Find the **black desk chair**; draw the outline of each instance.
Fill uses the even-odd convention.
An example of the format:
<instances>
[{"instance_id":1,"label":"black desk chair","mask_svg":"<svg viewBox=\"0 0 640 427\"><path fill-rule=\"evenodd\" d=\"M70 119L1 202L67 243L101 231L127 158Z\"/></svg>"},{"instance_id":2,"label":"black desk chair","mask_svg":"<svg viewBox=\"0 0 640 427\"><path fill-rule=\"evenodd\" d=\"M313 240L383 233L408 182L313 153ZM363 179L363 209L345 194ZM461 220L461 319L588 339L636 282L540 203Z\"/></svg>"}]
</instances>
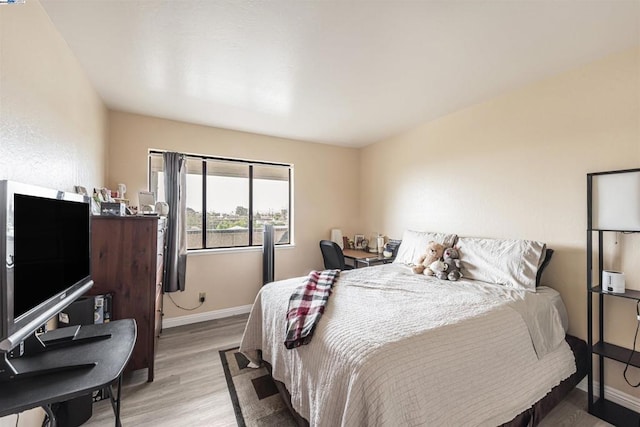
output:
<instances>
[{"instance_id":1,"label":"black desk chair","mask_svg":"<svg viewBox=\"0 0 640 427\"><path fill-rule=\"evenodd\" d=\"M325 269L337 269L342 270L353 269L353 267L345 264L344 257L342 250L338 244L332 241L328 240L320 240L320 248L323 256L324 264Z\"/></svg>"}]
</instances>

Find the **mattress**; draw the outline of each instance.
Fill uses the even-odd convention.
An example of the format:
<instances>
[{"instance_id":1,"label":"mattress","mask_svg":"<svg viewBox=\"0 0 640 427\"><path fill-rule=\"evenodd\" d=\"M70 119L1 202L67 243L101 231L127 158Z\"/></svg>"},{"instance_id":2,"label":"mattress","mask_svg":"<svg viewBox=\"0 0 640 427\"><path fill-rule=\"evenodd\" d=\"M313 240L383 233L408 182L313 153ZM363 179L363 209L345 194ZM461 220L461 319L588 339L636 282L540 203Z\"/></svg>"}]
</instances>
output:
<instances>
[{"instance_id":1,"label":"mattress","mask_svg":"<svg viewBox=\"0 0 640 427\"><path fill-rule=\"evenodd\" d=\"M391 264L342 272L310 344L289 351L283 346L288 298L304 278L299 278L272 283L262 288L254 303L240 349L253 362L260 363L260 356L271 365L273 378L282 382L290 393L292 407L313 426L358 425L381 426L412 425L499 425L508 422L531 407L576 370L574 357L564 338L566 326L558 293L548 287L535 293L469 280L450 282L413 274L406 266Z\"/></svg>"}]
</instances>

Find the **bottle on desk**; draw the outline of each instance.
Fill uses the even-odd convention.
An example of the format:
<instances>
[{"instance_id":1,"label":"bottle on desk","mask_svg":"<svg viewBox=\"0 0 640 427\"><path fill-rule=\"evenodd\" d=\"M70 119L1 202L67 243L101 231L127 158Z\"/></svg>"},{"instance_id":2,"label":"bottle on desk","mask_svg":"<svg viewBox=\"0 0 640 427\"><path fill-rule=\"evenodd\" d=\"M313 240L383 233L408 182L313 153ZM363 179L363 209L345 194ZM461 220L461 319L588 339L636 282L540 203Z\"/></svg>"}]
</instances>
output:
<instances>
[{"instance_id":1,"label":"bottle on desk","mask_svg":"<svg viewBox=\"0 0 640 427\"><path fill-rule=\"evenodd\" d=\"M384 242L384 236L380 235L378 235L377 240L377 250L378 254L382 254L383 252L385 243Z\"/></svg>"}]
</instances>

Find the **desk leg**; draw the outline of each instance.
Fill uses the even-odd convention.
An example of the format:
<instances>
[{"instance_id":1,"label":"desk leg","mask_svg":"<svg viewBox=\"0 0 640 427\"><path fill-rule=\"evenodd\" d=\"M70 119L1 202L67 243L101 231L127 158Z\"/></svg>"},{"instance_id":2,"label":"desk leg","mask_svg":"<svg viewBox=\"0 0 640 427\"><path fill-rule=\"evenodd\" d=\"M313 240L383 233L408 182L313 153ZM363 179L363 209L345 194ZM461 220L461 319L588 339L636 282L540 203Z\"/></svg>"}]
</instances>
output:
<instances>
[{"instance_id":1,"label":"desk leg","mask_svg":"<svg viewBox=\"0 0 640 427\"><path fill-rule=\"evenodd\" d=\"M48 427L56 427L57 423L56 418L52 410L50 405L43 405L42 407L43 409L46 413L48 417L49 421L48 425L50 426Z\"/></svg>"},{"instance_id":2,"label":"desk leg","mask_svg":"<svg viewBox=\"0 0 640 427\"><path fill-rule=\"evenodd\" d=\"M121 427L120 414L121 389L122 387L122 374L118 377L117 392L118 393L114 393L113 388L113 384L109 385L110 402L115 416L115 427Z\"/></svg>"},{"instance_id":3,"label":"desk leg","mask_svg":"<svg viewBox=\"0 0 640 427\"><path fill-rule=\"evenodd\" d=\"M117 396L116 402L115 405L115 427L121 427L120 416L121 391L122 383L122 374L118 377Z\"/></svg>"}]
</instances>

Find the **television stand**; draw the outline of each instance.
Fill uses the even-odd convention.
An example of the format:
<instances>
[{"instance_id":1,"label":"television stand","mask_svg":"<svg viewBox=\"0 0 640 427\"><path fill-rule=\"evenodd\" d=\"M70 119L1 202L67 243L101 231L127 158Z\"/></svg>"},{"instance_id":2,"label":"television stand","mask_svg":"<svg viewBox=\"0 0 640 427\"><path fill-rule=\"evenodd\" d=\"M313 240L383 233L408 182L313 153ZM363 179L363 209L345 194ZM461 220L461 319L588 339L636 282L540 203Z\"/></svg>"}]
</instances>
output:
<instances>
[{"instance_id":1,"label":"television stand","mask_svg":"<svg viewBox=\"0 0 640 427\"><path fill-rule=\"evenodd\" d=\"M111 338L111 333L84 336L79 333L81 326L77 325L75 326L65 327L52 330L38 336L34 334L25 340L25 354L29 355L58 348L87 343Z\"/></svg>"},{"instance_id":2,"label":"television stand","mask_svg":"<svg viewBox=\"0 0 640 427\"><path fill-rule=\"evenodd\" d=\"M75 325L77 326L73 326L58 328L47 332L40 335L39 337L42 342L46 346L57 343L72 340L76 337L77 334L80 329L80 325Z\"/></svg>"},{"instance_id":3,"label":"television stand","mask_svg":"<svg viewBox=\"0 0 640 427\"><path fill-rule=\"evenodd\" d=\"M43 334L38 335L34 333L25 339L23 348L19 355L28 357L36 354L55 349L107 339L111 337L110 333L103 334L91 335L87 336L79 333L81 326L77 326L65 327L52 330Z\"/></svg>"},{"instance_id":4,"label":"television stand","mask_svg":"<svg viewBox=\"0 0 640 427\"><path fill-rule=\"evenodd\" d=\"M79 333L81 326L73 326L56 329L40 335L32 334L20 345L19 352L20 356L15 358L9 358L7 353L0 353L0 382L35 376L80 369L86 369L94 367L96 363L92 362L77 364L69 364L62 360L58 360L48 366L43 366L41 361L32 357L39 354L53 350L76 345L85 344L111 338L111 333L83 335Z\"/></svg>"},{"instance_id":5,"label":"television stand","mask_svg":"<svg viewBox=\"0 0 640 427\"><path fill-rule=\"evenodd\" d=\"M0 382L18 380L26 378L39 376L80 369L89 369L96 366L95 362L76 364L68 364L61 360L59 365L43 367L39 361L35 361L28 357L13 359L9 359L6 353L1 353L0 360Z\"/></svg>"}]
</instances>

